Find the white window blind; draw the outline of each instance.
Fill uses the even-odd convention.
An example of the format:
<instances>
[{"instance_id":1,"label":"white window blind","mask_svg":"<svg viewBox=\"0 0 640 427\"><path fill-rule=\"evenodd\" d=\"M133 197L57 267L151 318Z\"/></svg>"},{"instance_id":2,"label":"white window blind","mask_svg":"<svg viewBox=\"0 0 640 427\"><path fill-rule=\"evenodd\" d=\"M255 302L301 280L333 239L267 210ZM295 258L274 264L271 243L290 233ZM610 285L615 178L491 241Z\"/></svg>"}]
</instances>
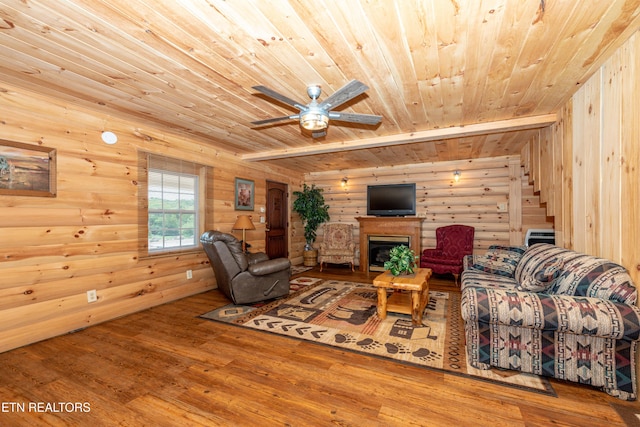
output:
<instances>
[{"instance_id":1,"label":"white window blind","mask_svg":"<svg viewBox=\"0 0 640 427\"><path fill-rule=\"evenodd\" d=\"M199 166L193 163L149 154L147 185L148 219L148 249L150 253L156 252L195 248L198 244L197 239L200 235L199 224L200 200L199 202L200 187Z\"/></svg>"}]
</instances>

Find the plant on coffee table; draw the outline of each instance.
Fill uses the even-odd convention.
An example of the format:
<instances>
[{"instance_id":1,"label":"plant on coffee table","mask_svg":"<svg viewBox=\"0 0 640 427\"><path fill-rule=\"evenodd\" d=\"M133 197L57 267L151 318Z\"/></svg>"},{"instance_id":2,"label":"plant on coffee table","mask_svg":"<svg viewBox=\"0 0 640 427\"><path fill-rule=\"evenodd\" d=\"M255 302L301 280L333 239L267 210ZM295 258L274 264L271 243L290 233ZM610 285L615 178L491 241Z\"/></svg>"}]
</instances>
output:
<instances>
[{"instance_id":1,"label":"plant on coffee table","mask_svg":"<svg viewBox=\"0 0 640 427\"><path fill-rule=\"evenodd\" d=\"M384 269L390 271L392 275L397 276L403 274L409 275L414 273L414 268L416 268L416 257L414 251L407 246L403 245L399 245L392 248L389 253L390 257L389 260L384 263Z\"/></svg>"}]
</instances>

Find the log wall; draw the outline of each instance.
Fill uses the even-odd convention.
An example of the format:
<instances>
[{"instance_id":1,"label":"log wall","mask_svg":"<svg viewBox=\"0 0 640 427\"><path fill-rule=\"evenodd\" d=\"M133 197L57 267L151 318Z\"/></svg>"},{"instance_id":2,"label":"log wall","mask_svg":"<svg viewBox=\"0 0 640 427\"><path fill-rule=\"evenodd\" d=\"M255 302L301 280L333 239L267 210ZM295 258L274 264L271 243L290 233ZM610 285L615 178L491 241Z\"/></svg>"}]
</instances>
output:
<instances>
[{"instance_id":1,"label":"log wall","mask_svg":"<svg viewBox=\"0 0 640 427\"><path fill-rule=\"evenodd\" d=\"M527 228L550 228L553 215L558 244L620 262L629 269L636 283L640 283L640 136L640 75L640 38L637 33L610 58L559 112L559 121L530 141L521 156L310 173L303 177L289 171L248 163L185 137L155 130L145 124L123 121L3 85L0 91L0 138L57 149L57 198L1 195L0 203L0 352L212 288L216 283L203 253L141 259L137 250L137 155L139 149L214 167L212 199L213 228L229 232L238 212L233 210L233 181L236 176L256 181L256 212L265 203L265 179L288 183L292 192L304 181L324 188L332 220L358 224L354 217L366 215L366 184L373 183L417 182L418 186L418 215L424 217L421 247L435 246L435 227L460 222L476 227L475 251L482 252L492 243L520 244ZM290 228L290 258L300 261L304 242L300 220L292 214ZM248 240L256 250L264 249L264 227L256 221L257 230L248 232ZM111 130L120 136L117 145L108 146L99 141L102 130ZM86 290L98 289L98 303L87 304ZM454 169L462 171L460 182L453 181ZM193 269L193 279L186 281L185 270ZM339 182L347 176L348 185L343 189ZM499 211L500 204L507 204L506 212Z\"/></svg>"},{"instance_id":2,"label":"log wall","mask_svg":"<svg viewBox=\"0 0 640 427\"><path fill-rule=\"evenodd\" d=\"M138 227L138 150L213 166L213 186L206 203L213 211L211 227L229 233L238 213L250 213L257 219L266 201L265 186L267 179L287 183L291 191L299 187L302 177L295 173L246 162L185 137L158 132L145 124L123 121L2 85L0 92L0 139L54 148L57 154L57 198L0 195L0 352L71 331L215 287L215 279L206 257L202 251L176 256L141 257L137 250ZM234 211L234 177L255 180L255 212ZM247 232L247 239L256 251L264 249L264 225L255 220L256 230ZM104 144L99 136L104 129L118 134L118 142L111 146ZM86 290L97 289L98 302L87 303ZM186 280L186 270L193 270L193 279Z\"/></svg>"},{"instance_id":3,"label":"log wall","mask_svg":"<svg viewBox=\"0 0 640 427\"><path fill-rule=\"evenodd\" d=\"M474 251L482 254L491 244L523 244L524 235L529 228L553 228L552 219L547 217L520 165L520 157L505 157L459 161L439 162L397 166L310 173L305 176L306 182L322 188L332 222L354 223L356 242L359 237L357 216L366 216L366 192L368 184L416 183L417 201L417 215L425 218L422 228L421 248L436 247L435 231L438 227L451 224L465 224L475 227ZM455 182L453 173L458 169L461 173L460 180ZM344 188L341 184L345 176L348 181Z\"/></svg>"}]
</instances>

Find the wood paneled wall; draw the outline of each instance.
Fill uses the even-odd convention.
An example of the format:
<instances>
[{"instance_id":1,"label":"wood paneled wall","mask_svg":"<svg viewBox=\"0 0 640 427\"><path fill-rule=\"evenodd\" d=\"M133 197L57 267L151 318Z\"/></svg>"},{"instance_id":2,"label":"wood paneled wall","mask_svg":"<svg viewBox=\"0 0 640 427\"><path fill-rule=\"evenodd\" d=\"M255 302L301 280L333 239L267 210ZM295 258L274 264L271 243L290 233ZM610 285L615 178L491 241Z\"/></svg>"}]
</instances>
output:
<instances>
[{"instance_id":1,"label":"wood paneled wall","mask_svg":"<svg viewBox=\"0 0 640 427\"><path fill-rule=\"evenodd\" d=\"M565 247L616 261L628 269L636 284L640 283L640 169L640 33L636 33L585 83L559 113L559 119L553 127L543 132L526 147L528 163L542 199L547 201L548 213L556 218L556 240Z\"/></svg>"},{"instance_id":2,"label":"wood paneled wall","mask_svg":"<svg viewBox=\"0 0 640 427\"><path fill-rule=\"evenodd\" d=\"M246 162L180 135L157 131L143 123L123 121L0 84L0 138L57 149L57 198L0 196L0 352L212 288L215 282L203 252L171 257L140 258L137 249L137 155L139 149L214 167L213 228L229 232L238 212L234 211L234 177L253 179L256 184L255 219L265 202L265 179L287 183L292 191L298 189L303 179L324 189L332 220L357 224L355 217L366 215L366 184L373 183L417 182L418 188L418 215L424 217L422 247L434 247L436 227L457 222L476 226L476 251L481 252L494 243L520 244L527 228L550 228L554 217L557 240L566 247L616 260L629 269L636 283L640 281L640 137L640 38L637 33L608 60L559 112L559 121L530 141L521 157L506 157L312 173L303 177L289 171ZM294 262L301 258L304 241L300 219L292 213L290 227L290 256ZM264 226L255 220L257 230L248 232L248 240L257 251L264 248ZM120 136L117 145L108 146L99 141L102 130L111 130ZM98 303L87 304L86 290L98 289ZM453 181L454 169L462 171L460 182ZM193 269L193 279L186 280L185 270ZM349 180L344 190L339 183L344 176ZM507 212L499 212L498 205L505 203Z\"/></svg>"},{"instance_id":3,"label":"wood paneled wall","mask_svg":"<svg viewBox=\"0 0 640 427\"><path fill-rule=\"evenodd\" d=\"M553 228L552 220L547 217L520 165L520 157L505 157L370 168L306 174L305 180L309 184L314 184L323 189L332 222L352 223L356 229L356 240L359 235L357 230L358 224L354 217L366 216L366 190L368 184L417 183L417 215L424 218L421 242L422 248L435 247L435 229L441 226L451 224L467 224L475 227L475 251L482 254L491 244L522 244L526 231L530 228ZM460 180L455 183L453 173L456 169L461 172ZM348 180L346 187L342 188L341 181L345 176ZM505 207L501 212L500 205Z\"/></svg>"},{"instance_id":4,"label":"wood paneled wall","mask_svg":"<svg viewBox=\"0 0 640 427\"><path fill-rule=\"evenodd\" d=\"M259 223L259 208L266 203L265 184L268 179L299 187L302 177L289 171L270 168L257 163L248 163L187 138L158 132L143 123L128 122L97 114L51 99L0 84L0 138L57 149L57 198L0 196L0 351L4 351L206 290L215 286L215 280L206 256L200 251L184 255L141 258L137 250L138 226L138 149L211 166L214 170L213 187L207 202L213 210L213 228L229 232L238 212L253 214L257 230L247 232L247 239L256 250L264 249L264 224ZM234 177L255 180L255 212L234 211ZM115 132L120 139L113 147L102 143L100 136L103 129ZM91 289L97 289L98 302L88 304L86 292ZM185 272L193 270L193 278L187 281Z\"/></svg>"}]
</instances>

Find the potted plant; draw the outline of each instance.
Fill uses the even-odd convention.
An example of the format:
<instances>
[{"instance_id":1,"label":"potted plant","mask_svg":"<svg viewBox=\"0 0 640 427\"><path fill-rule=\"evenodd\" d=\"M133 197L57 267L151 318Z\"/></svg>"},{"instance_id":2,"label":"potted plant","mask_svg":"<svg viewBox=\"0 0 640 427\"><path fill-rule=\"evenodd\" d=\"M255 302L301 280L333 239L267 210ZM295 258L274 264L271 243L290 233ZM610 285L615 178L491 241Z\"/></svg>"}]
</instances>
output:
<instances>
[{"instance_id":1,"label":"potted plant","mask_svg":"<svg viewBox=\"0 0 640 427\"><path fill-rule=\"evenodd\" d=\"M326 203L322 194L323 189L315 187L315 184L308 186L304 183L302 191L294 191L293 194L297 197L293 204L293 210L299 214L304 223L304 233L306 244L304 250L308 252L317 252L313 249L312 245L316 238L316 233L319 226L330 219L328 211L329 207ZM307 260L308 256L305 256L305 261Z\"/></svg>"},{"instance_id":2,"label":"potted plant","mask_svg":"<svg viewBox=\"0 0 640 427\"><path fill-rule=\"evenodd\" d=\"M414 251L407 246L403 245L399 245L392 248L389 253L390 259L384 263L384 269L390 271L392 275L396 276L404 274L408 275L414 273L414 268L416 268L416 257Z\"/></svg>"}]
</instances>

